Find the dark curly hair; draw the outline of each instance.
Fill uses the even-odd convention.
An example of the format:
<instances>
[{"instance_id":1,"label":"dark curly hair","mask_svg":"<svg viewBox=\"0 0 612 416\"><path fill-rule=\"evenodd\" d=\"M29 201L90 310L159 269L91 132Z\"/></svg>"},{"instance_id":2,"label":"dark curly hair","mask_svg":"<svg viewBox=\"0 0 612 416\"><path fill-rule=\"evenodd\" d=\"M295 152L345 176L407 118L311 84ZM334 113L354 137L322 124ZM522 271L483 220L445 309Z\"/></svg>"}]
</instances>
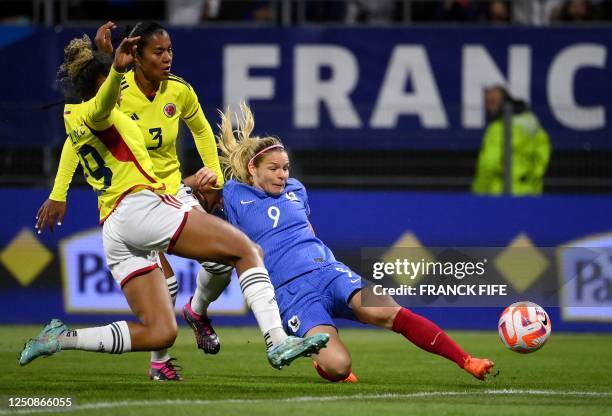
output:
<instances>
[{"instance_id":1,"label":"dark curly hair","mask_svg":"<svg viewBox=\"0 0 612 416\"><path fill-rule=\"evenodd\" d=\"M102 76L107 76L112 64L112 58L105 54L93 50L91 40L86 34L81 38L76 38L71 40L64 50L64 60L59 69L57 76L57 81L60 88L67 101L84 100L88 100L95 96L98 88L97 80Z\"/></svg>"}]
</instances>

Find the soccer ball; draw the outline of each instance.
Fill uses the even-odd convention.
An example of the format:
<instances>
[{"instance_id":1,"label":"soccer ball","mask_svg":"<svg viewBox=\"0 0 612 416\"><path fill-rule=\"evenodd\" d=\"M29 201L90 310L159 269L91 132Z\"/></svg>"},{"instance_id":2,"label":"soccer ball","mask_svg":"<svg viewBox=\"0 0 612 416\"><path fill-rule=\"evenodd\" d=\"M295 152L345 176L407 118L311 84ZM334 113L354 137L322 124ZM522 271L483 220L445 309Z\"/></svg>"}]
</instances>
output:
<instances>
[{"instance_id":1,"label":"soccer ball","mask_svg":"<svg viewBox=\"0 0 612 416\"><path fill-rule=\"evenodd\" d=\"M505 346L514 351L521 353L530 353L539 349L545 344L551 333L551 322L545 310L535 303L526 301L520 301L512 304L505 309L501 315L498 324L498 331L501 339Z\"/></svg>"}]
</instances>

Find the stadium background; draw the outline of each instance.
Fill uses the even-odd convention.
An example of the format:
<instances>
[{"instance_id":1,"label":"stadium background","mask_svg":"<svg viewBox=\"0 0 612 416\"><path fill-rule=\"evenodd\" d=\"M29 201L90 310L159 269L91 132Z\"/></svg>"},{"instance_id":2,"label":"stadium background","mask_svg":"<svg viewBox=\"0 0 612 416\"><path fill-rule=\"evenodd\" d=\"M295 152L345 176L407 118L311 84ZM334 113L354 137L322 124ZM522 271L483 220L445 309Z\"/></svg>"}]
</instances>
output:
<instances>
[{"instance_id":1,"label":"stadium background","mask_svg":"<svg viewBox=\"0 0 612 416\"><path fill-rule=\"evenodd\" d=\"M610 2L595 2L601 21L557 22L551 25L514 21L518 3L506 2L510 22L491 22L488 2L476 2L477 17L454 22L432 12L430 21L423 10L439 8L442 2L397 2L384 20L346 22L347 2L274 2L237 6L245 15L209 18L190 26L169 27L175 50L173 72L191 82L212 125L218 121L216 109L235 102L239 95L246 95L256 115L256 132L279 135L292 150L293 174L309 187L314 229L341 259L359 271L361 248L399 245L533 247L561 247L574 241L612 251L611 187L612 183L610 110L612 102L611 64L612 30L607 20ZM74 324L104 322L109 314L125 313L125 306L105 270L99 244L95 196L84 187L81 173L69 194L67 215L63 226L53 234L36 235L33 225L36 209L47 198L64 136L60 105L49 106L61 100L53 78L67 40L85 31L93 38L100 16L124 23L141 18L172 20L170 4L152 1L3 1L0 49L4 57L0 72L4 80L0 97L0 196L2 201L0 239L0 324L41 323L54 315ZM527 99L551 137L553 151L542 197L534 198L472 196L469 189L484 128L483 87L505 81L517 96ZM447 309L419 310L446 328L494 330L500 310L471 309L450 313ZM555 330L611 332L609 308L597 317L566 319L562 307L549 309ZM238 288L232 286L216 306L216 325L255 324L241 302ZM586 295L592 307L612 308L612 262L589 285ZM185 172L192 172L199 163L188 132L183 132L181 153ZM183 301L194 287L194 264L177 262ZM508 276L509 284L524 288L526 276ZM400 98L384 101L382 91L400 92ZM573 273L552 262L560 277ZM320 12L322 3L328 5L328 15ZM318 99L328 91L327 100Z\"/></svg>"}]
</instances>

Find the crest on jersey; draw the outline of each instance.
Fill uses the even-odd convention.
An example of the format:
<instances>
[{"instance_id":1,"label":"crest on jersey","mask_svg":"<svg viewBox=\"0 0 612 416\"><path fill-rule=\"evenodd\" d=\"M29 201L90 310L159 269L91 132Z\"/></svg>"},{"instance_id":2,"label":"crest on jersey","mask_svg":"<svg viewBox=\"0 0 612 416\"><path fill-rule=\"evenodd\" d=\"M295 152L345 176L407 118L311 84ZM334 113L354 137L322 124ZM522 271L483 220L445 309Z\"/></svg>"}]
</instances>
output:
<instances>
[{"instance_id":1,"label":"crest on jersey","mask_svg":"<svg viewBox=\"0 0 612 416\"><path fill-rule=\"evenodd\" d=\"M176 112L176 105L173 103L169 103L165 105L163 111L166 116L169 117L169 118L174 116Z\"/></svg>"},{"instance_id":2,"label":"crest on jersey","mask_svg":"<svg viewBox=\"0 0 612 416\"><path fill-rule=\"evenodd\" d=\"M285 194L287 199L291 200L292 201L298 201L297 197L293 191L290 191Z\"/></svg>"},{"instance_id":3,"label":"crest on jersey","mask_svg":"<svg viewBox=\"0 0 612 416\"><path fill-rule=\"evenodd\" d=\"M289 319L287 323L288 323L289 328L291 329L293 333L297 333L297 332L299 329L301 324L300 320L297 315L295 315Z\"/></svg>"}]
</instances>

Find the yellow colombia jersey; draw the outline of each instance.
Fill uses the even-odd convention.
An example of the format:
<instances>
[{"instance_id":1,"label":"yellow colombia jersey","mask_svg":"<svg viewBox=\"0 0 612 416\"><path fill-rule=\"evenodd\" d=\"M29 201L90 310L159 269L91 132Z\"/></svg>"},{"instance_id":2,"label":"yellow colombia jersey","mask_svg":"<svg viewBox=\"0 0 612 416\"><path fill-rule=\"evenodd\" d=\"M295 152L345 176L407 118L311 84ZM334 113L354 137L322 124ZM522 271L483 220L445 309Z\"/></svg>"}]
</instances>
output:
<instances>
[{"instance_id":1,"label":"yellow colombia jersey","mask_svg":"<svg viewBox=\"0 0 612 416\"><path fill-rule=\"evenodd\" d=\"M64 122L72 147L82 165L87 180L98 196L98 203L100 211L100 220L102 223L125 195L144 189L165 190L165 185L153 172L153 165L146 148L139 128L130 118L115 108L114 104L116 100L122 74L112 70L95 97L86 102L66 105L64 109Z\"/></svg>"},{"instance_id":2,"label":"yellow colombia jersey","mask_svg":"<svg viewBox=\"0 0 612 416\"><path fill-rule=\"evenodd\" d=\"M223 177L220 166L214 134L201 108L196 94L192 87L181 78L171 74L168 80L162 82L154 97L150 99L145 96L136 84L134 71L128 71L121 82L121 96L118 106L119 110L135 121L142 133L148 151L153 163L154 172L166 185L169 194L177 194L181 181L180 165L176 151L176 145L180 119L186 123L192 134L199 154L204 164L216 173L219 186L223 186ZM57 201L65 201L68 187L77 164L76 158L70 147L65 144L62 154L55 183L50 198Z\"/></svg>"},{"instance_id":3,"label":"yellow colombia jersey","mask_svg":"<svg viewBox=\"0 0 612 416\"><path fill-rule=\"evenodd\" d=\"M140 127L153 163L155 173L167 184L169 193L174 194L178 191L181 180L180 164L176 152L176 144L180 119L184 120L197 137L197 131L193 131L192 124L196 117L201 115L205 126L199 125L197 130L206 129L212 140L209 145L216 152L216 146L213 133L201 110L197 95L191 86L179 77L171 74L168 80L161 83L159 89L151 101L146 97L136 84L134 71L129 71L122 81L119 109L133 119ZM220 171L216 174L221 178Z\"/></svg>"}]
</instances>

